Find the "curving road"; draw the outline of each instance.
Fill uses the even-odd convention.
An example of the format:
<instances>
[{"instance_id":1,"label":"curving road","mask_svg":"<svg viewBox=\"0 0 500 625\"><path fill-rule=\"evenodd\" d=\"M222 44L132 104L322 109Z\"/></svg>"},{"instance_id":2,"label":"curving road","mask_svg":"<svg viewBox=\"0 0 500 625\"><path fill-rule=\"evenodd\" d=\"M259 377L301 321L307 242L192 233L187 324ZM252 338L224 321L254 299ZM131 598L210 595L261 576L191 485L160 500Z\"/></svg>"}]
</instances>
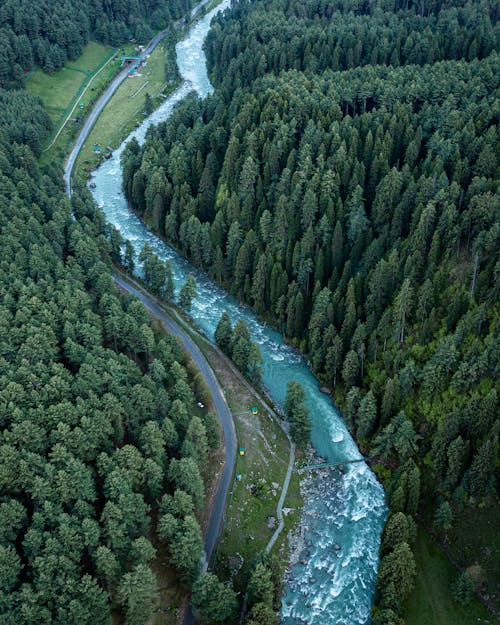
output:
<instances>
[{"instance_id":1,"label":"curving road","mask_svg":"<svg viewBox=\"0 0 500 625\"><path fill-rule=\"evenodd\" d=\"M115 272L113 278L120 288L137 297L154 317L158 318L166 330L178 338L197 366L210 390L215 410L223 430L225 449L225 462L213 501L211 513L204 538L204 547L206 558L203 568L203 573L206 569L224 522L227 495L231 484L236 458L236 433L231 413L222 390L219 385L214 373L201 351L188 334L160 308L149 293L132 281ZM64 170L65 191L70 198L72 194L71 178L76 159L96 120L119 86L127 78L129 68L125 68L111 82L95 104L85 121L66 160ZM143 56L149 54L167 34L169 30L164 30L156 35L143 51ZM194 625L195 618L190 607L185 614L183 625ZM192 17L210 0L203 0L190 12Z\"/></svg>"},{"instance_id":2,"label":"curving road","mask_svg":"<svg viewBox=\"0 0 500 625\"><path fill-rule=\"evenodd\" d=\"M91 130L97 119L104 108L120 85L127 77L129 68L125 67L109 84L105 91L101 95L93 107L85 121L78 135L65 163L64 170L64 180L66 192L70 198L72 194L71 183L72 172L79 153ZM162 39L166 37L170 29L165 29L157 34L148 44L143 51L141 57L143 58L151 53ZM194 7L189 16L193 18L196 14L209 0L202 0L199 4Z\"/></svg>"},{"instance_id":3,"label":"curving road","mask_svg":"<svg viewBox=\"0 0 500 625\"><path fill-rule=\"evenodd\" d=\"M236 457L236 435L235 428L231 413L222 390L211 367L199 348L189 335L158 306L151 295L145 290L134 282L118 273L114 273L113 278L120 288L137 297L145 306L153 316L160 320L165 329L180 340L201 373L211 393L214 406L223 429L225 448L225 463L212 504L212 511L204 539L207 562L209 561L223 524L225 513L225 504L232 478Z\"/></svg>"}]
</instances>

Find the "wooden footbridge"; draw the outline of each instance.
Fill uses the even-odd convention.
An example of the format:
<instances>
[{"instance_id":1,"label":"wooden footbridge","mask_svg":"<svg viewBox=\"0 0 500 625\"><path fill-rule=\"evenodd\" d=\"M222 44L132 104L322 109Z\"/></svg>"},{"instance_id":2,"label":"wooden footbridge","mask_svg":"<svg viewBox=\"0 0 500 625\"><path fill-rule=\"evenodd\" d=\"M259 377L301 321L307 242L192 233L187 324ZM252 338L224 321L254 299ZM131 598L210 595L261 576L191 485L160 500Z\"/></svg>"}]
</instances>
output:
<instances>
[{"instance_id":1,"label":"wooden footbridge","mask_svg":"<svg viewBox=\"0 0 500 625\"><path fill-rule=\"evenodd\" d=\"M330 463L320 463L308 465L302 467L297 470L299 474L305 471L322 469L329 468L342 467L347 464L359 463L369 460L369 458L365 457L355 459L351 459Z\"/></svg>"}]
</instances>

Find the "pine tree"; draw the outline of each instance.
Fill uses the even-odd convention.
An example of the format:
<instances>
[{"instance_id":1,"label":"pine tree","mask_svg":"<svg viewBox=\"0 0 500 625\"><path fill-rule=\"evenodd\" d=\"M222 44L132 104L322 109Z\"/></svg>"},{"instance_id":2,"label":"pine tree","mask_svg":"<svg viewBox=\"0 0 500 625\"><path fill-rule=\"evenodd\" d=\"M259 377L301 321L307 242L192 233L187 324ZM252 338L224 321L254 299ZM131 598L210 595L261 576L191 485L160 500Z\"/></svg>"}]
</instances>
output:
<instances>
[{"instance_id":1,"label":"pine tree","mask_svg":"<svg viewBox=\"0 0 500 625\"><path fill-rule=\"evenodd\" d=\"M230 318L228 312L223 312L216 328L214 336L216 343L223 353L230 357L232 354L232 349L233 331Z\"/></svg>"},{"instance_id":2,"label":"pine tree","mask_svg":"<svg viewBox=\"0 0 500 625\"><path fill-rule=\"evenodd\" d=\"M436 510L433 521L433 525L437 528L442 529L446 532L452 527L453 519L454 518L453 511L450 505L447 501L444 501Z\"/></svg>"},{"instance_id":3,"label":"pine tree","mask_svg":"<svg viewBox=\"0 0 500 625\"><path fill-rule=\"evenodd\" d=\"M363 440L369 436L375 427L377 416L377 408L376 401L371 390L362 398L359 409L358 414L357 436L359 440Z\"/></svg>"},{"instance_id":4,"label":"pine tree","mask_svg":"<svg viewBox=\"0 0 500 625\"><path fill-rule=\"evenodd\" d=\"M342 371L342 376L345 384L348 388L356 385L358 381L359 377L359 359L358 354L354 350L350 350L345 357L343 366Z\"/></svg>"},{"instance_id":5,"label":"pine tree","mask_svg":"<svg viewBox=\"0 0 500 625\"><path fill-rule=\"evenodd\" d=\"M294 441L302 448L306 447L310 439L310 434L312 427L309 417L309 412L305 404L305 393L301 384L295 381L290 381L287 385L287 390L284 407L285 414L290 424L290 433Z\"/></svg>"},{"instance_id":6,"label":"pine tree","mask_svg":"<svg viewBox=\"0 0 500 625\"><path fill-rule=\"evenodd\" d=\"M194 275L190 273L185 283L181 289L179 296L179 305L188 312L191 308L192 302L195 297L197 293L196 288L196 281Z\"/></svg>"},{"instance_id":7,"label":"pine tree","mask_svg":"<svg viewBox=\"0 0 500 625\"><path fill-rule=\"evenodd\" d=\"M193 586L192 595L192 601L195 614L200 618L212 622L221 623L230 619L234 616L237 608L237 603L236 596L232 588L221 583L216 575L210 573L206 573L199 578Z\"/></svg>"}]
</instances>

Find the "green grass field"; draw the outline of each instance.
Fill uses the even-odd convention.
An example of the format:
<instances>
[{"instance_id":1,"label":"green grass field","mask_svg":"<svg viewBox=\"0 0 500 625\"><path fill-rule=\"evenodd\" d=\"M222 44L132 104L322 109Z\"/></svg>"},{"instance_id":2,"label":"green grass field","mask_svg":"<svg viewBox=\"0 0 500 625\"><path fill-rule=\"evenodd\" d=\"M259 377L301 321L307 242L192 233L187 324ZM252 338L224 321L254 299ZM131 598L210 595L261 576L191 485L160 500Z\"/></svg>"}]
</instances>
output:
<instances>
[{"instance_id":1,"label":"green grass field","mask_svg":"<svg viewBox=\"0 0 500 625\"><path fill-rule=\"evenodd\" d=\"M54 125L53 131L47 142L46 151L42 154L41 161L63 161L68 151L70 145L84 118L99 95L119 69L119 50L117 56L108 62L117 50L93 42L89 42L80 57L74 61L70 61L59 71L49 75L38 69L26 80L26 90L41 98ZM81 102L83 106L76 107L54 145L48 148L57 132L70 113L74 105Z\"/></svg>"},{"instance_id":2,"label":"green grass field","mask_svg":"<svg viewBox=\"0 0 500 625\"><path fill-rule=\"evenodd\" d=\"M70 61L60 70L50 75L45 73L40 69L36 69L26 82L26 90L41 98L54 124L56 124L80 90L88 81L91 76L112 53L112 49L95 42L89 42L80 57L75 61Z\"/></svg>"},{"instance_id":3,"label":"green grass field","mask_svg":"<svg viewBox=\"0 0 500 625\"><path fill-rule=\"evenodd\" d=\"M425 531L419 527L415 550L417 569L417 576L416 587L406 604L403 616L407 625L473 625L487 623L494 625L499 623L485 607L477 600L472 601L468 606L461 606L452 600L450 589L451 585L459 574L442 552L431 540Z\"/></svg>"},{"instance_id":4,"label":"green grass field","mask_svg":"<svg viewBox=\"0 0 500 625\"><path fill-rule=\"evenodd\" d=\"M61 117L63 113L86 79L86 74L65 67L50 76L37 69L34 74L30 77L26 83L26 89L34 95L38 96L42 99L54 125ZM57 87L53 87L56 83Z\"/></svg>"},{"instance_id":5,"label":"green grass field","mask_svg":"<svg viewBox=\"0 0 500 625\"><path fill-rule=\"evenodd\" d=\"M187 322L183 322L183 326L200 348L213 369L224 392L235 421L238 445L245 449L245 455L237 457L235 473L241 473L241 481L234 480L230 491L224 527L211 565L223 580L232 577L235 589L240 591L244 590L248 571L256 555L263 551L274 531L266 523L270 516L276 517L276 509L289 460L289 445L288 440L277 422L227 365L227 360L208 341L192 330ZM293 472L284 506L291 510L285 517L285 526L271 552L280 557L283 575L288 565L287 552L287 535L299 522L303 503L298 473ZM243 562L241 568L235 575L231 575L231 563L240 558ZM253 405L258 407L258 415L252 415L250 409ZM280 485L275 489L273 483Z\"/></svg>"},{"instance_id":6,"label":"green grass field","mask_svg":"<svg viewBox=\"0 0 500 625\"><path fill-rule=\"evenodd\" d=\"M108 57L112 48L103 45L96 42L91 41L86 46L82 54L74 61L68 61L66 65L69 68L73 68L81 70L85 72L93 72L102 63L104 59Z\"/></svg>"},{"instance_id":7,"label":"green grass field","mask_svg":"<svg viewBox=\"0 0 500 625\"><path fill-rule=\"evenodd\" d=\"M237 458L236 473L241 475L241 481L234 481L227 511L226 521L217 551L216 568L224 578L229 574L229 561L237 554L243 558L244 563L235 585L239 588L254 557L265 548L274 531L267 523L269 517L276 517L276 508L287 469L289 454L288 441L274 419L243 389L232 388L234 381L228 381L225 372L218 372L219 377L223 376L226 395L234 415L239 447L245 448L245 455ZM286 526L273 549L273 553L280 554L280 549L285 544L287 532L298 520L302 501L300 495L298 475L293 474L284 507L294 510L286 516ZM259 415L252 415L249 408L252 403L257 404L259 411Z\"/></svg>"},{"instance_id":8,"label":"green grass field","mask_svg":"<svg viewBox=\"0 0 500 625\"><path fill-rule=\"evenodd\" d=\"M83 147L76 164L76 175L94 168L102 159L102 155L93 154L93 148L97 143L104 151L107 146L115 149L121 142L138 124L144 117L145 101L146 93L152 98L155 108L163 98L160 94L166 95L172 91L176 85L167 83L165 66L166 52L166 43L160 43L153 52L146 63L137 76L128 78L122 83L105 108L102 112Z\"/></svg>"}]
</instances>

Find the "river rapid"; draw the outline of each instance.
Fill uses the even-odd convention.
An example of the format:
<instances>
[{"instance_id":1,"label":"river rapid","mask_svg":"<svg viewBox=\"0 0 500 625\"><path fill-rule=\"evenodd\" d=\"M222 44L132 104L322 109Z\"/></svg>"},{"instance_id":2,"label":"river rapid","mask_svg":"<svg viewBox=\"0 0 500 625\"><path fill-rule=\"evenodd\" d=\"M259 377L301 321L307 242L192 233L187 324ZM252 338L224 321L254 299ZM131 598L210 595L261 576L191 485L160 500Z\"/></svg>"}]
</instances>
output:
<instances>
[{"instance_id":1,"label":"river rapid","mask_svg":"<svg viewBox=\"0 0 500 625\"><path fill-rule=\"evenodd\" d=\"M240 305L204 274L195 268L147 228L129 208L122 192L120 159L125 143L133 137L143 144L147 128L168 118L176 104L193 90L202 98L213 91L207 73L203 44L213 15L229 6L229 0L225 0L191 27L187 36L176 45L178 67L184 82L142 125L133 132L119 149L93 173L91 192L108 219L134 247L137 254L147 242L161 259L171 261L177 294L190 271L196 276L198 293L190 314L195 324L212 340L216 325L223 311L228 311L233 322L241 318L247 322L253 340L259 344L263 359L263 380L276 404L284 403L287 381L296 380L304 386L313 427L312 442L319 455L331 462L359 458L360 454L341 417L328 396L321 393L318 382L299 353L285 344L281 335L258 321L252 311ZM338 625L365 625L369 622L378 562L378 551L386 510L383 489L365 462L345 465L344 474L336 470L324 470L322 476L311 478L305 497L302 524L303 548L296 563L286 577L281 612L281 624Z\"/></svg>"}]
</instances>

